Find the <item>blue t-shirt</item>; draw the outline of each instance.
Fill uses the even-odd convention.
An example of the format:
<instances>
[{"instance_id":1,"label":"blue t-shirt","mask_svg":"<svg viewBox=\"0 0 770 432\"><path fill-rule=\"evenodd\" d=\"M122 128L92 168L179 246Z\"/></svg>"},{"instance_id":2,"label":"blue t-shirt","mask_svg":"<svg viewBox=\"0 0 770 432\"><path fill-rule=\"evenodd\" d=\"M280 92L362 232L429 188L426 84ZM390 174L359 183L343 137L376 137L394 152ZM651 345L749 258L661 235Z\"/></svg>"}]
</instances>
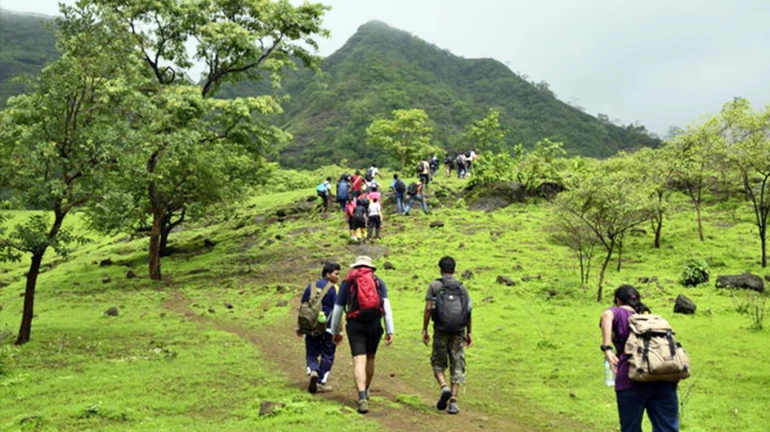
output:
<instances>
[{"instance_id":1,"label":"blue t-shirt","mask_svg":"<svg viewBox=\"0 0 770 432\"><path fill-rule=\"evenodd\" d=\"M331 317L331 313L333 309L337 296L337 288L330 288L327 293L322 300L322 310L327 317L327 319ZM311 284L306 286L306 287L303 293L301 301L303 303L309 301L311 295ZM321 279L314 283L313 285L318 288L323 289L329 281L326 279Z\"/></svg>"},{"instance_id":2,"label":"blue t-shirt","mask_svg":"<svg viewBox=\"0 0 770 432\"><path fill-rule=\"evenodd\" d=\"M336 297L336 304L340 306L344 307L348 304L349 294L350 290L346 280L340 286L338 295ZM381 300L388 298L386 286L382 280L376 276L373 276L379 281L380 287Z\"/></svg>"}]
</instances>

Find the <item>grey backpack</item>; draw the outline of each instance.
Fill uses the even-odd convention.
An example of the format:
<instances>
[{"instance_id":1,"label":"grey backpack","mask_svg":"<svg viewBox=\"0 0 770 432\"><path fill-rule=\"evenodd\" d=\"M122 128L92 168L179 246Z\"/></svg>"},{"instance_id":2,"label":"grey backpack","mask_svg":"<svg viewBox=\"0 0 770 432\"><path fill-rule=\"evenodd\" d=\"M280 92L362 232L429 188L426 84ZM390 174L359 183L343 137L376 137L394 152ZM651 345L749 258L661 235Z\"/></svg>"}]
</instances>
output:
<instances>
[{"instance_id":1,"label":"grey backpack","mask_svg":"<svg viewBox=\"0 0 770 432\"><path fill-rule=\"evenodd\" d=\"M470 317L469 299L467 293L458 281L452 280L446 283L442 281L442 286L439 290L435 302L435 307L433 311L433 317L435 328L438 332L449 334L454 334L461 333L468 324Z\"/></svg>"}]
</instances>

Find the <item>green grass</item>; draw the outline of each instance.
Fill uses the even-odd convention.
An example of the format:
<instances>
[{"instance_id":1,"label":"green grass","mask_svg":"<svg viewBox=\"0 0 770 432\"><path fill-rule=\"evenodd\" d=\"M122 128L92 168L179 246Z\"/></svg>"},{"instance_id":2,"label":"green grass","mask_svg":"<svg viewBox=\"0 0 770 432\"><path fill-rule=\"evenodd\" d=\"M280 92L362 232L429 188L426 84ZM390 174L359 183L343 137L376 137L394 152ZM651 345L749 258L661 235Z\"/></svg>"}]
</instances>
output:
<instances>
[{"instance_id":1,"label":"green grass","mask_svg":"<svg viewBox=\"0 0 770 432\"><path fill-rule=\"evenodd\" d=\"M744 294L719 291L712 286L717 275L748 271L765 276L759 265L759 243L747 208L734 212L711 207L704 214L706 242L698 242L694 216L683 201L675 204L682 210L664 225L663 248L652 249L652 234L627 237L621 271L612 266L607 273L605 303L595 303L595 286L580 287L577 263L566 248L549 243L548 230L551 209L547 203L518 204L494 213L470 212L461 208L437 208L428 216L415 211L409 218L386 215L383 240L374 247L388 256L374 260L379 266L389 260L397 271L377 271L387 284L394 310L397 339L379 361L399 370L399 378L419 390L435 388L429 363L429 349L419 341L426 285L438 275L437 261L447 253L458 260L458 274L469 268L475 275L465 282L473 299L475 345L468 350L467 386L460 391L461 406L492 416L513 417L535 429L578 430L575 420L593 431L615 431L617 419L613 390L604 386L598 322L601 313L610 303L612 289L625 282L638 286L647 305L668 317L693 360L694 376L680 384L684 431L762 431L770 421L766 391L770 378L762 359L770 356L767 330L751 330L751 318L739 306ZM274 307L279 300L292 300L306 282L316 278L324 260L335 259L346 267L360 250L346 243L346 229L338 213L327 220L315 214L279 224L254 223L255 216L313 194L311 189L254 197L225 222L188 227L170 240L181 252L163 260L164 284L146 280L146 239L98 238L40 276L32 342L15 351L0 379L0 430L251 430L292 431L317 430L316 418L321 412L327 429L374 430L379 426L373 420L341 413L339 404L311 398L290 384L255 347L230 333L189 320L162 307L174 289L189 297L193 313L226 323L236 323L254 332L285 319L290 309ZM0 280L11 284L0 290L0 335L10 341L20 321L23 264L1 264ZM705 258L712 270L712 282L691 289L679 286L680 265L690 255ZM673 315L673 299L682 292L696 302L699 312L693 316ZM399 393L391 408L420 411L424 397ZM259 417L259 404L266 399L286 405L270 417ZM518 281L512 288L495 283L498 274ZM109 306L120 306L120 316L109 319L102 314ZM435 187L457 188L458 181L441 179ZM601 258L597 252L591 278L595 283ZM97 261L110 257L116 265L101 268ZM434 219L446 222L443 228L428 228ZM658 282L642 284L638 278L654 276ZM125 279L128 268L140 275L138 279ZM217 243L212 249L202 247L206 237ZM344 359L348 347L342 346L337 359ZM225 301L235 306L231 312L222 307ZM75 218L68 222L79 228L82 222ZM59 259L47 254L45 263Z\"/></svg>"}]
</instances>

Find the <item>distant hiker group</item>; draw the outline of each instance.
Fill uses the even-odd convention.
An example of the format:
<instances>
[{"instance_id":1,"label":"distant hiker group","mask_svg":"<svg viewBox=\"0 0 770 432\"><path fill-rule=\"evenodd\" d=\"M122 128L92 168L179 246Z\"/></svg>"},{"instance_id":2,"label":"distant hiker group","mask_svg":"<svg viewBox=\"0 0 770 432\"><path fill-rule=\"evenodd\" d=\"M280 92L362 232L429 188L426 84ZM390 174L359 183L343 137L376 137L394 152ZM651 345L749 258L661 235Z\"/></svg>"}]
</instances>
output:
<instances>
[{"instance_id":1,"label":"distant hiker group","mask_svg":"<svg viewBox=\"0 0 770 432\"><path fill-rule=\"evenodd\" d=\"M357 396L357 412L364 413L369 412L369 392L375 372L375 360L379 344L384 334L386 347L392 343L395 331L392 311L385 282L375 275L376 268L369 256L359 256L351 266L349 272L337 290L340 265L329 263L322 268L322 279L308 285L303 294L298 316L297 335L305 335L307 373L309 378L308 391L312 393L332 391L328 379L334 361L335 347L343 342L342 321L344 312L345 327L353 361L353 375ZM428 286L422 330L422 340L427 346L432 341L427 329L430 321L434 321L432 350L430 361L434 376L440 388L437 409L453 414L459 413L457 398L459 387L465 380L465 361L464 348L472 344L471 329L471 302L466 288L454 278L455 259L444 256L439 262L440 277ZM445 375L448 367L450 371L449 384Z\"/></svg>"}]
</instances>

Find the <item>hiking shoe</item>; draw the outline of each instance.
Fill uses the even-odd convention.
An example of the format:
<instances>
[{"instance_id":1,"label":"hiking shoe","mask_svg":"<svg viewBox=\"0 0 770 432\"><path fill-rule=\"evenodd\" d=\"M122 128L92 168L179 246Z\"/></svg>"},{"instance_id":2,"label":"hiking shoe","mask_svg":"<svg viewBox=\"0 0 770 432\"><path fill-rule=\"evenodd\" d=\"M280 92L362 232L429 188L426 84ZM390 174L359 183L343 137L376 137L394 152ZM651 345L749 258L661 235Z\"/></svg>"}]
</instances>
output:
<instances>
[{"instance_id":1,"label":"hiking shoe","mask_svg":"<svg viewBox=\"0 0 770 432\"><path fill-rule=\"evenodd\" d=\"M318 382L319 376L317 372L318 371L312 371L310 374L310 379L308 387L308 392L312 394L316 393L318 389Z\"/></svg>"},{"instance_id":2,"label":"hiking shoe","mask_svg":"<svg viewBox=\"0 0 770 432\"><path fill-rule=\"evenodd\" d=\"M362 414L368 413L369 409L369 403L367 399L359 399L357 403L357 411Z\"/></svg>"},{"instance_id":3,"label":"hiking shoe","mask_svg":"<svg viewBox=\"0 0 770 432\"><path fill-rule=\"evenodd\" d=\"M449 405L447 411L448 414L458 414L459 410L456 399L452 399L449 401Z\"/></svg>"},{"instance_id":4,"label":"hiking shoe","mask_svg":"<svg viewBox=\"0 0 770 432\"><path fill-rule=\"evenodd\" d=\"M331 384L325 383L318 383L317 390L318 393L324 393L331 392L332 388Z\"/></svg>"},{"instance_id":5,"label":"hiking shoe","mask_svg":"<svg viewBox=\"0 0 770 432\"><path fill-rule=\"evenodd\" d=\"M440 397L435 407L439 410L446 410L448 405L447 404L451 397L451 391L448 387L444 387L441 392Z\"/></svg>"}]
</instances>

